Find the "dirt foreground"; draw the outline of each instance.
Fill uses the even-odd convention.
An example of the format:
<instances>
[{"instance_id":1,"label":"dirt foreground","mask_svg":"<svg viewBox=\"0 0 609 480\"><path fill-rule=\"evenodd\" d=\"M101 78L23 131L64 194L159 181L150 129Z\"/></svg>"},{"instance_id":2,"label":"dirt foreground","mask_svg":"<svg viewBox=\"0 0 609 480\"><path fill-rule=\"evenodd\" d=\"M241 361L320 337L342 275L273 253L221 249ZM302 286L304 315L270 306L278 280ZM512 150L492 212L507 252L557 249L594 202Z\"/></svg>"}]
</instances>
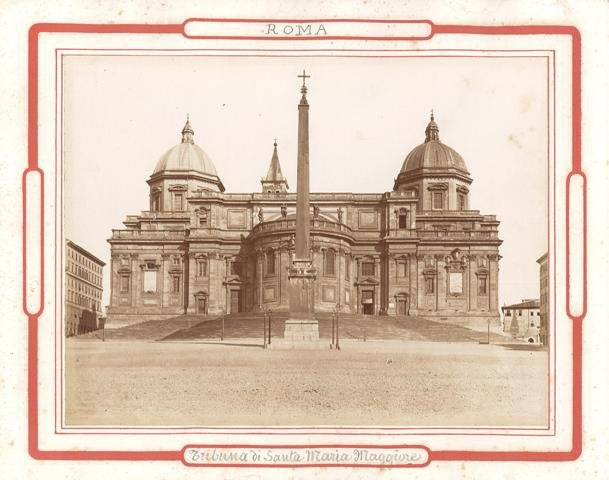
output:
<instances>
[{"instance_id":1,"label":"dirt foreground","mask_svg":"<svg viewBox=\"0 0 609 480\"><path fill-rule=\"evenodd\" d=\"M242 426L300 425L387 426L547 426L548 383L546 351L513 350L499 346L467 343L390 342L344 342L340 352L327 350L309 351L265 350L246 341L231 340L232 345L208 343L169 342L105 342L90 340L68 339L66 347L65 406L66 425Z\"/></svg>"}]
</instances>

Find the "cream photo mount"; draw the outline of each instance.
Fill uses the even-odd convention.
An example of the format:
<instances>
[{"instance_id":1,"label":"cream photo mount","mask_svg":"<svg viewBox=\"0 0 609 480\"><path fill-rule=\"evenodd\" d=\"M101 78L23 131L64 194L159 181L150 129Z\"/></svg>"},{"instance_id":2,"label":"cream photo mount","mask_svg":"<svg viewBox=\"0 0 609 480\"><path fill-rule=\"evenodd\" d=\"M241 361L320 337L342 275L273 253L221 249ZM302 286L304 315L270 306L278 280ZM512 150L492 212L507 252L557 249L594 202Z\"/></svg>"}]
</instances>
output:
<instances>
[{"instance_id":1,"label":"cream photo mount","mask_svg":"<svg viewBox=\"0 0 609 480\"><path fill-rule=\"evenodd\" d=\"M429 460L567 460L577 458L581 448L581 323L586 311L585 240L585 182L580 153L580 83L579 34L573 27L477 27L432 25L430 39L413 39L408 51L398 38L376 38L373 44L354 38L337 38L330 47L331 36L316 37L316 42L292 38L275 39L272 47L267 36L248 40L247 49L238 40L239 22L222 21L232 26L230 38L189 38L183 35L182 25L82 25L38 24L30 30L29 137L28 167L24 173L24 310L28 316L29 342L28 362L29 448L31 456L42 459L75 460L126 459L184 461L185 446L213 445L229 447L247 441L250 445L287 447L297 445L304 435L310 435L318 445L330 448L347 440L358 446L424 448L429 452ZM277 56L290 56L296 50L299 56L344 55L344 50L372 60L380 56L454 55L475 56L474 50L484 55L518 56L529 49L548 60L548 156L549 277L556 280L548 285L553 308L549 317L555 330L549 350L551 378L560 372L561 385L552 384L550 404L555 419L544 432L535 429L469 428L315 428L208 428L196 426L185 428L67 428L62 424L63 380L62 356L64 339L62 327L63 244L62 151L62 60L69 55L186 55L255 55L271 48ZM352 22L351 28L358 33L364 22ZM558 312L556 305L568 305L568 312ZM248 29L256 21L247 21Z\"/></svg>"}]
</instances>

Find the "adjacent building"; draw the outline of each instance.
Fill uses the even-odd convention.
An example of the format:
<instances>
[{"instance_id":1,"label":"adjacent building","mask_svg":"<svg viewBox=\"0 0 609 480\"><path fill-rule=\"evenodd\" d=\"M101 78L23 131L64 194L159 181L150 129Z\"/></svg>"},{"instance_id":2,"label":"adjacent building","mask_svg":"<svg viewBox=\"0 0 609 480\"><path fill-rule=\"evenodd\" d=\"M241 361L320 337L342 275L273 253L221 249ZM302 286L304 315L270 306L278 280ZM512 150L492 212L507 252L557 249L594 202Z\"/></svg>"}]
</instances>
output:
<instances>
[{"instance_id":1,"label":"adjacent building","mask_svg":"<svg viewBox=\"0 0 609 480\"><path fill-rule=\"evenodd\" d=\"M520 303L502 307L503 319L503 328L504 332L511 334L513 338L523 339L530 343L540 343L540 330L541 326L540 303L539 299L523 299Z\"/></svg>"},{"instance_id":2,"label":"adjacent building","mask_svg":"<svg viewBox=\"0 0 609 480\"><path fill-rule=\"evenodd\" d=\"M540 277L540 343L543 345L547 345L548 323L548 254L546 253L537 260L540 270L539 279Z\"/></svg>"},{"instance_id":3,"label":"adjacent building","mask_svg":"<svg viewBox=\"0 0 609 480\"><path fill-rule=\"evenodd\" d=\"M484 215L470 206L470 190L473 179L461 155L441 141L433 113L422 135L423 142L407 154L390 191L382 193L310 193L310 252L316 275L314 283L314 310L330 311L337 307L341 312L387 315L415 315L485 328L488 322L500 329L498 302L499 222L494 215ZM288 191L288 183L281 170L277 142L273 143L269 168L258 193L227 193L211 158L194 141L195 130L187 119L179 143L167 151L156 164L149 179L149 210L125 218L124 228L113 230L109 241L111 248L111 291L108 322L130 323L185 314L217 314L258 311L264 308L288 310L288 267L294 253L296 194Z\"/></svg>"},{"instance_id":4,"label":"adjacent building","mask_svg":"<svg viewBox=\"0 0 609 480\"><path fill-rule=\"evenodd\" d=\"M65 281L65 335L70 336L98 329L102 311L101 306L103 289L102 282L102 274L105 263L82 247L69 240L66 240Z\"/></svg>"}]
</instances>

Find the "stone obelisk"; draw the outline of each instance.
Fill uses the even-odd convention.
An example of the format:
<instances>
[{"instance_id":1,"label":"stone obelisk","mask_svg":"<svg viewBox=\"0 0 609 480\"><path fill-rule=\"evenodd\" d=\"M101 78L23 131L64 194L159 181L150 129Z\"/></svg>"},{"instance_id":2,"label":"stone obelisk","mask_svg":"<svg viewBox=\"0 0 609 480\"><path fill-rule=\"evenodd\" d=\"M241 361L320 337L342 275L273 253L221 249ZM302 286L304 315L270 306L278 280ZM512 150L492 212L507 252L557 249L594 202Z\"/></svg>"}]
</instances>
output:
<instances>
[{"instance_id":1,"label":"stone obelisk","mask_svg":"<svg viewBox=\"0 0 609 480\"><path fill-rule=\"evenodd\" d=\"M313 268L310 247L309 161L309 106L306 96L307 90L306 79L311 77L304 72L297 77L304 79L301 89L302 96L298 108L297 188L295 251L288 271L289 285L289 318L285 323L284 339L295 342L319 341L318 323L314 316L314 283L317 271Z\"/></svg>"}]
</instances>

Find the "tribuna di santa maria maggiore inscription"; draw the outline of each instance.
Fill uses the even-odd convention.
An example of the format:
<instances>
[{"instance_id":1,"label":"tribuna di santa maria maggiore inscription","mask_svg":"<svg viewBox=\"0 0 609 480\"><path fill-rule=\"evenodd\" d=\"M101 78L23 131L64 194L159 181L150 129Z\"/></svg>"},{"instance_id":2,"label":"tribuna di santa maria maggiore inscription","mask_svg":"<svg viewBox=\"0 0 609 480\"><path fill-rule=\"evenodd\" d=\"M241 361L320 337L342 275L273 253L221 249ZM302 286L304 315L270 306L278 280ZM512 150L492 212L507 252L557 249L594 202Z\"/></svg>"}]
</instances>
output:
<instances>
[{"instance_id":1,"label":"tribuna di santa maria maggiore inscription","mask_svg":"<svg viewBox=\"0 0 609 480\"><path fill-rule=\"evenodd\" d=\"M111 244L111 296L107 322L118 324L165 319L184 314L215 315L266 310L290 312L290 321L312 318L315 312L331 312L428 317L477 328L500 327L498 306L499 222L494 215L483 215L470 204L470 190L473 179L462 156L440 140L440 130L433 113L421 135L423 142L407 153L391 190L383 193L309 193L309 113L315 122L314 110L307 100L308 74L303 73L298 115L298 164L297 193L290 192L288 181L282 172L277 141L270 150L270 164L261 182L261 191L252 193L227 193L211 158L195 141L194 121L187 120L181 132L181 141L160 157L149 179L149 210L125 218L124 229L112 230Z\"/></svg>"}]
</instances>

